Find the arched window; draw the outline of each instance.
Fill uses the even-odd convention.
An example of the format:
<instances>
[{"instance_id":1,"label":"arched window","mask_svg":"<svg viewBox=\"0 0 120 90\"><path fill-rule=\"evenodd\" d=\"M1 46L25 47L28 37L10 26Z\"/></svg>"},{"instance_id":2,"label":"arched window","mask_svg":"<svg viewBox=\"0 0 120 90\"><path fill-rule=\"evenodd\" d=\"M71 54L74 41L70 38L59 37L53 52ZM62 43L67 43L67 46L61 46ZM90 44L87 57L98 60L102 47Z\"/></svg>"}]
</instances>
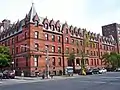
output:
<instances>
[{"instance_id":1,"label":"arched window","mask_svg":"<svg viewBox=\"0 0 120 90\"><path fill-rule=\"evenodd\" d=\"M39 46L36 42L35 44L35 50L38 51L39 50Z\"/></svg>"}]
</instances>

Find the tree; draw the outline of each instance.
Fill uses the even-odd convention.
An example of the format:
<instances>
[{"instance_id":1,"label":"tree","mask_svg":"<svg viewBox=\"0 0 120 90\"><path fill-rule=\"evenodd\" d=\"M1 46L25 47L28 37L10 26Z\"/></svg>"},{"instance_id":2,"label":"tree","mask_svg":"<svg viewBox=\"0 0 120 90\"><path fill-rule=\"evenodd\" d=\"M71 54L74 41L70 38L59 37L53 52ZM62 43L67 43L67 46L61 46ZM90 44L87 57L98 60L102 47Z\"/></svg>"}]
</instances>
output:
<instances>
[{"instance_id":1,"label":"tree","mask_svg":"<svg viewBox=\"0 0 120 90\"><path fill-rule=\"evenodd\" d=\"M106 66L107 65L108 68L116 69L114 68L120 67L120 54L119 54L115 52L111 52L109 53L105 53L102 57L103 62ZM110 66L111 66L112 67L110 67Z\"/></svg>"},{"instance_id":2,"label":"tree","mask_svg":"<svg viewBox=\"0 0 120 90\"><path fill-rule=\"evenodd\" d=\"M0 46L0 68L3 69L1 68L6 67L10 65L11 56L10 53L9 48L4 46Z\"/></svg>"},{"instance_id":3,"label":"tree","mask_svg":"<svg viewBox=\"0 0 120 90\"><path fill-rule=\"evenodd\" d=\"M75 58L75 54L74 53L70 53L68 57L68 60L69 64L68 62L69 66L72 66L73 68L73 72L75 72L75 60L74 62Z\"/></svg>"}]
</instances>

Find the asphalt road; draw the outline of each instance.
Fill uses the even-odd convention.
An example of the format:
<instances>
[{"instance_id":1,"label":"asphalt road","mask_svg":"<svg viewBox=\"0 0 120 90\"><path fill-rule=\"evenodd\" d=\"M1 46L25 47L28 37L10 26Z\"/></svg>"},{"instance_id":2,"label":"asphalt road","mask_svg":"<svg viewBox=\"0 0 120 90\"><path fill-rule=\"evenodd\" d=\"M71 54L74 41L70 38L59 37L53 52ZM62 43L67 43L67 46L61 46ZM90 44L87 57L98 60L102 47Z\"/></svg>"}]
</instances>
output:
<instances>
[{"instance_id":1,"label":"asphalt road","mask_svg":"<svg viewBox=\"0 0 120 90\"><path fill-rule=\"evenodd\" d=\"M2 85L0 86L0 90L120 90L120 72L118 73L112 73L114 72L100 75L94 75L90 76L80 77L69 79L49 81L44 82L40 82L26 83L22 83L7 85Z\"/></svg>"}]
</instances>

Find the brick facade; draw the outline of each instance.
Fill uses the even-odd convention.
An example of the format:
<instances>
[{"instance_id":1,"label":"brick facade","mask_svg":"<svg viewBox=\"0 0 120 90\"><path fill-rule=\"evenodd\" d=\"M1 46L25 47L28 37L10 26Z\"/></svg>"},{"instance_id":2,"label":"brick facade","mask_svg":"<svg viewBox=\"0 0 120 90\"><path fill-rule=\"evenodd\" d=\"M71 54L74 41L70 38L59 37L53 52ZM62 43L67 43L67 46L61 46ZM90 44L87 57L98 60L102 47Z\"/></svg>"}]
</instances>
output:
<instances>
[{"instance_id":1,"label":"brick facade","mask_svg":"<svg viewBox=\"0 0 120 90\"><path fill-rule=\"evenodd\" d=\"M75 68L80 67L81 63L81 55L77 55L83 50L83 42L84 38L83 35L87 35L83 32L86 32L90 36L89 41L90 43L86 46L85 47L85 52L87 56L85 57L87 61L86 65L90 68L91 67L104 67L104 66L101 61L101 57L104 53L114 51L116 51L116 45L112 39L113 38L108 37L104 37L98 34L91 32L89 32L84 29L79 28L71 26L70 27L67 23L61 24L60 21L48 20L46 16L46 18L39 18L36 12L32 12L33 8L33 6L32 6L30 11L23 20L17 22L15 25L9 26L9 29L3 30L3 32L1 28L0 43L0 45L4 45L9 47L11 52L11 54L15 63L14 67L15 67L16 72L20 73L18 72L24 71L26 75L31 75L36 71L42 72L46 70L46 59L47 55L46 52L46 48L48 48L49 64L50 69L51 73L52 71L56 74L58 74L61 70L62 72L64 68L68 66L68 54L74 51L75 55L76 55L75 62ZM5 27L2 23L0 27ZM35 15L34 16L34 17L31 16Z\"/></svg>"}]
</instances>

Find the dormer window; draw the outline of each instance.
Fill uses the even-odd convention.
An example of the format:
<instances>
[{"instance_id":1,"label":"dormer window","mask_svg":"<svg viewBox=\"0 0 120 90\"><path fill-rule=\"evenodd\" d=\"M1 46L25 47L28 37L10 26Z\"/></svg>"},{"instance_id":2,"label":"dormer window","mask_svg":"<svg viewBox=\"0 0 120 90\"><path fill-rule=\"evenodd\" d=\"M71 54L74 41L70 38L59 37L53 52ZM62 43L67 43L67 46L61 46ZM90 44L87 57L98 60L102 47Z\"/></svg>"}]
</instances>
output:
<instances>
[{"instance_id":1,"label":"dormer window","mask_svg":"<svg viewBox=\"0 0 120 90\"><path fill-rule=\"evenodd\" d=\"M48 24L46 22L44 25L45 30L46 29L48 29Z\"/></svg>"},{"instance_id":2,"label":"dormer window","mask_svg":"<svg viewBox=\"0 0 120 90\"><path fill-rule=\"evenodd\" d=\"M73 35L74 34L72 29L71 34Z\"/></svg>"},{"instance_id":3,"label":"dormer window","mask_svg":"<svg viewBox=\"0 0 120 90\"><path fill-rule=\"evenodd\" d=\"M68 34L68 29L66 29L66 34Z\"/></svg>"},{"instance_id":4,"label":"dormer window","mask_svg":"<svg viewBox=\"0 0 120 90\"><path fill-rule=\"evenodd\" d=\"M54 31L54 25L51 25L51 30Z\"/></svg>"},{"instance_id":5,"label":"dormer window","mask_svg":"<svg viewBox=\"0 0 120 90\"><path fill-rule=\"evenodd\" d=\"M35 21L35 26L38 27L39 23L38 25L38 21Z\"/></svg>"},{"instance_id":6,"label":"dormer window","mask_svg":"<svg viewBox=\"0 0 120 90\"><path fill-rule=\"evenodd\" d=\"M60 32L60 26L57 27L58 32Z\"/></svg>"}]
</instances>

